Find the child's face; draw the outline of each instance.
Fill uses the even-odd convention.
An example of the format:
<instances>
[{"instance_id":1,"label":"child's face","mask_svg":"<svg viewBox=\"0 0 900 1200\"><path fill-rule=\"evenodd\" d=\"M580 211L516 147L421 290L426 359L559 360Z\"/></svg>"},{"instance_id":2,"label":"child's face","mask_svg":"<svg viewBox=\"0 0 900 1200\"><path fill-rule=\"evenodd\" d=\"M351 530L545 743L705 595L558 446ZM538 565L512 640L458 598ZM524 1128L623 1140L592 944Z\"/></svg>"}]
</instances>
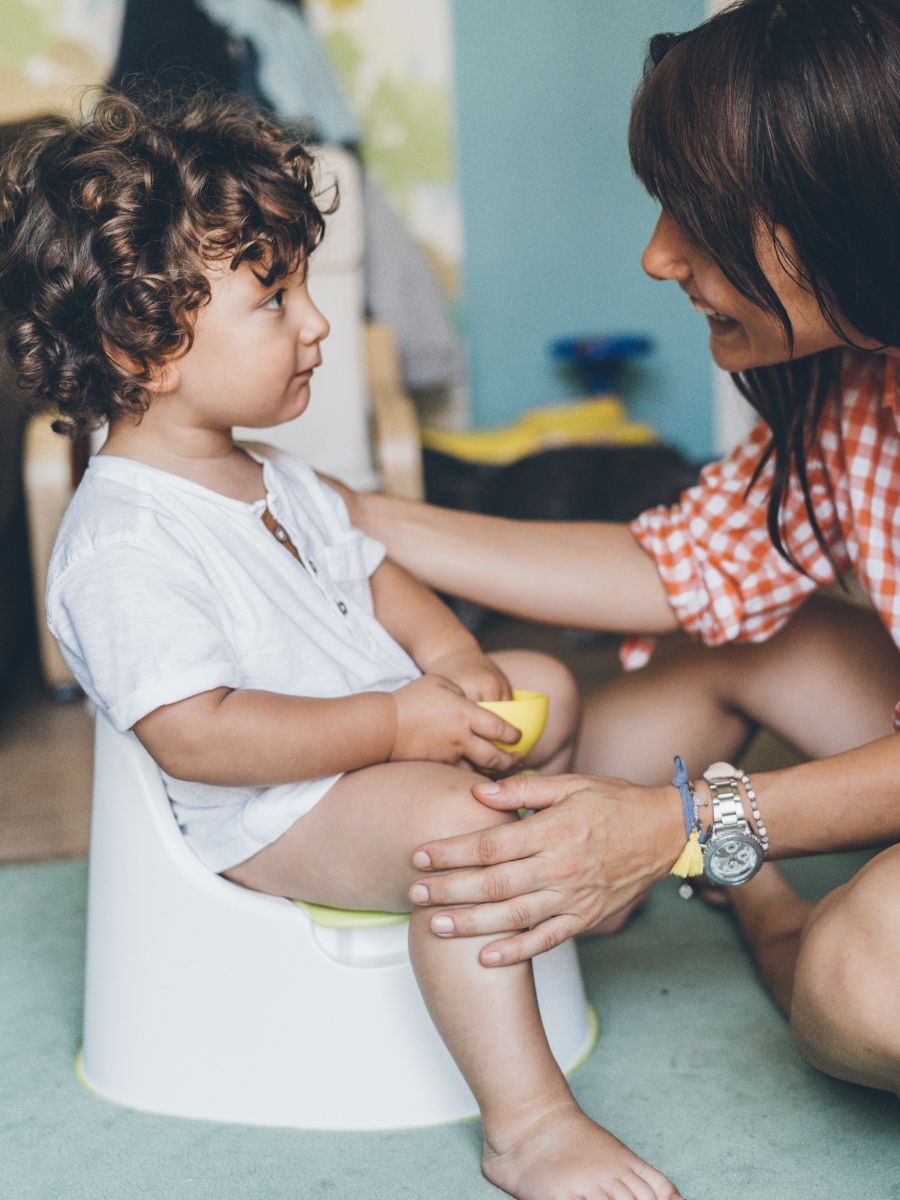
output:
<instances>
[{"instance_id":1,"label":"child's face","mask_svg":"<svg viewBox=\"0 0 900 1200\"><path fill-rule=\"evenodd\" d=\"M642 257L643 269L655 279L677 281L698 310L706 314L710 330L710 350L717 364L730 373L786 362L790 356L781 323L743 296L729 283L715 261L695 246L675 221L663 211ZM799 285L784 268L771 245L761 243L757 250L760 267L787 311L794 331L794 358L800 358L842 344L825 319L814 296Z\"/></svg>"},{"instance_id":2,"label":"child's face","mask_svg":"<svg viewBox=\"0 0 900 1200\"><path fill-rule=\"evenodd\" d=\"M309 294L303 268L265 288L246 262L233 271L216 265L208 270L212 298L198 313L193 344L187 354L169 363L166 400L179 422L198 429L225 430L238 426L265 428L291 420L303 413L309 403L311 374L322 361L320 343L329 333L328 322L315 306Z\"/></svg>"}]
</instances>

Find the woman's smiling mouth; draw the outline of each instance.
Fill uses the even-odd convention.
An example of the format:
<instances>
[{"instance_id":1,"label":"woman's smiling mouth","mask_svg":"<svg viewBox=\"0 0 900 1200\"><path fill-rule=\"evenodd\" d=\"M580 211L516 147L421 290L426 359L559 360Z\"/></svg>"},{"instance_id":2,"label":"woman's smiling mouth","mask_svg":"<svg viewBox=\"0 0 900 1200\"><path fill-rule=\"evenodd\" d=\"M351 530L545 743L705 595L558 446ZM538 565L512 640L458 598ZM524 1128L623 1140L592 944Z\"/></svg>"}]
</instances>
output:
<instances>
[{"instance_id":1,"label":"woman's smiling mouth","mask_svg":"<svg viewBox=\"0 0 900 1200\"><path fill-rule=\"evenodd\" d=\"M735 319L715 309L691 293L685 292L694 310L707 317L711 330L715 333L723 333L740 324Z\"/></svg>"}]
</instances>

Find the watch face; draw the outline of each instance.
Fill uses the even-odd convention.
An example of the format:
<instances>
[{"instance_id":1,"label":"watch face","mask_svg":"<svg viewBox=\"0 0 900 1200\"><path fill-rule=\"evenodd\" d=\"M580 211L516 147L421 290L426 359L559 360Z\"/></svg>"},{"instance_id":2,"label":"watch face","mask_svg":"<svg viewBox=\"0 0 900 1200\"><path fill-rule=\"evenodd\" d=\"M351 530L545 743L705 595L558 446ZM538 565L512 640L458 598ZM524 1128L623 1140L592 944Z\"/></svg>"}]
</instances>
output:
<instances>
[{"instance_id":1,"label":"watch face","mask_svg":"<svg viewBox=\"0 0 900 1200\"><path fill-rule=\"evenodd\" d=\"M743 833L735 832L722 835L707 847L704 864L704 872L713 882L724 885L736 885L746 881L759 870L763 861L762 849L756 839Z\"/></svg>"}]
</instances>

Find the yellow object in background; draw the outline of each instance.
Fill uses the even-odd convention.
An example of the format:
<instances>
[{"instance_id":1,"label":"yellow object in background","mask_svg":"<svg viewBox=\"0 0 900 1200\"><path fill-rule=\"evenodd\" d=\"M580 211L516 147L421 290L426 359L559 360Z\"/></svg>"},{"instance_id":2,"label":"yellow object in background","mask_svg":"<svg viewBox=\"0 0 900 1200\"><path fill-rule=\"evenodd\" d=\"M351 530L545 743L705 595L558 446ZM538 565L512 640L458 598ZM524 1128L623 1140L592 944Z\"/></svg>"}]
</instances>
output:
<instances>
[{"instance_id":1,"label":"yellow object in background","mask_svg":"<svg viewBox=\"0 0 900 1200\"><path fill-rule=\"evenodd\" d=\"M497 465L505 465L547 449L572 445L628 445L653 443L657 437L650 427L630 422L621 401L611 395L570 404L542 406L525 413L516 424L489 430L457 431L422 429L422 442L425 447L466 461Z\"/></svg>"},{"instance_id":2,"label":"yellow object in background","mask_svg":"<svg viewBox=\"0 0 900 1200\"><path fill-rule=\"evenodd\" d=\"M480 706L497 714L520 731L522 737L514 744L502 743L498 741L493 744L505 751L526 755L535 748L545 728L548 715L549 703L548 696L541 692L514 689L510 700L492 701L480 701Z\"/></svg>"}]
</instances>

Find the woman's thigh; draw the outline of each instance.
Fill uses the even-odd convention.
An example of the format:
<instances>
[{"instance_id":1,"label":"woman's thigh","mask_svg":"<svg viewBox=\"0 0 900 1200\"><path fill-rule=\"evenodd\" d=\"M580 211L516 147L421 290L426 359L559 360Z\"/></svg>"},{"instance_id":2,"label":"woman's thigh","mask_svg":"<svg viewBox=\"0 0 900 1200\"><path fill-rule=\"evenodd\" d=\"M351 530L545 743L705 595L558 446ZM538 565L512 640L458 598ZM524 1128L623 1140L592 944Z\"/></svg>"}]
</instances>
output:
<instances>
[{"instance_id":1,"label":"woman's thigh","mask_svg":"<svg viewBox=\"0 0 900 1200\"><path fill-rule=\"evenodd\" d=\"M900 698L900 654L875 612L829 597L814 597L769 641L757 644L735 644L713 649L692 642L661 648L657 661L598 690L587 702L576 768L657 784L671 776L673 753L681 753L692 773L701 770L712 760L739 755L753 731L764 725L809 758L818 758L840 752L890 733L893 704Z\"/></svg>"},{"instance_id":2,"label":"woman's thigh","mask_svg":"<svg viewBox=\"0 0 900 1200\"><path fill-rule=\"evenodd\" d=\"M314 807L278 839L243 863L223 873L227 878L256 890L336 907L409 912L408 887L417 873L411 862L412 849L426 840L476 831L516 818L481 806L470 791L478 776L470 769L426 762L403 762L377 765L345 774Z\"/></svg>"}]
</instances>

